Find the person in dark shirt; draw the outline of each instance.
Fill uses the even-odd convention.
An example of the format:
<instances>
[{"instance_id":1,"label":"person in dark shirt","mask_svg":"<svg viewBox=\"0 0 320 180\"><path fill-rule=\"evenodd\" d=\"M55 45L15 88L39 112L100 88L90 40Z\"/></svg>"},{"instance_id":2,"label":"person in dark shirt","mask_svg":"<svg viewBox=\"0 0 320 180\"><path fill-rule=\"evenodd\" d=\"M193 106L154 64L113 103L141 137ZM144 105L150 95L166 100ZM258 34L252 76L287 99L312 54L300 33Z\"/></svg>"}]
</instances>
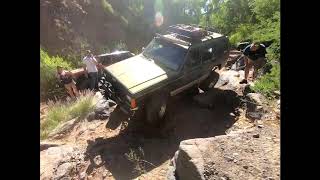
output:
<instances>
[{"instance_id":1,"label":"person in dark shirt","mask_svg":"<svg viewBox=\"0 0 320 180\"><path fill-rule=\"evenodd\" d=\"M71 98L73 98L77 96L79 96L79 94L74 81L72 78L72 73L64 70L63 67L59 66L57 66L57 72L56 76L64 86L66 89Z\"/></svg>"},{"instance_id":2,"label":"person in dark shirt","mask_svg":"<svg viewBox=\"0 0 320 180\"><path fill-rule=\"evenodd\" d=\"M244 49L243 53L245 56L245 79L242 80L241 79L240 84L247 83L248 75L249 75L249 71L253 66L253 81L256 77L257 72L260 68L264 67L263 66L266 62L265 58L266 50L265 46L262 44L256 43L256 42L249 45Z\"/></svg>"}]
</instances>

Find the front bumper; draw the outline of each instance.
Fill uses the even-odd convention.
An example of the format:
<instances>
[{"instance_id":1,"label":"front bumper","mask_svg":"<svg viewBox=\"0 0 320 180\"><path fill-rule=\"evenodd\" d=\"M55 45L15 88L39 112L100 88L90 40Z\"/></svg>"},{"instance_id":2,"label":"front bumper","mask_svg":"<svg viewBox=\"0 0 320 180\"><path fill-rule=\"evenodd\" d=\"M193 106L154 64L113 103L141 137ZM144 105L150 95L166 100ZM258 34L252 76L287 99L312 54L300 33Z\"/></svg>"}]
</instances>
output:
<instances>
[{"instance_id":1,"label":"front bumper","mask_svg":"<svg viewBox=\"0 0 320 180\"><path fill-rule=\"evenodd\" d=\"M128 115L130 115L130 116L134 115L135 111L136 111L140 108L136 107L137 108L131 108L130 104L125 99L120 97L116 94L112 93L113 92L108 91L109 95L110 98L117 103L118 106L120 107L121 111Z\"/></svg>"}]
</instances>

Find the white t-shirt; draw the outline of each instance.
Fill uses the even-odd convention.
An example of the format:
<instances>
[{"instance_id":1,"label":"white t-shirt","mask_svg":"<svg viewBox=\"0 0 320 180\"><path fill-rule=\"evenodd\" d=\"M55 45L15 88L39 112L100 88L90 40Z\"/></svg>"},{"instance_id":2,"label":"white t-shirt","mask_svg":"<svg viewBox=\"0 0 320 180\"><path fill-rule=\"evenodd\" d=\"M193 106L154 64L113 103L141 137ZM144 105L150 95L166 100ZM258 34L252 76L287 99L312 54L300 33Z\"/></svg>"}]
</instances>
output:
<instances>
[{"instance_id":1,"label":"white t-shirt","mask_svg":"<svg viewBox=\"0 0 320 180\"><path fill-rule=\"evenodd\" d=\"M98 70L95 64L94 60L97 60L93 57L91 57L85 56L83 60L84 64L86 64L87 69L88 73L93 72L98 72Z\"/></svg>"}]
</instances>

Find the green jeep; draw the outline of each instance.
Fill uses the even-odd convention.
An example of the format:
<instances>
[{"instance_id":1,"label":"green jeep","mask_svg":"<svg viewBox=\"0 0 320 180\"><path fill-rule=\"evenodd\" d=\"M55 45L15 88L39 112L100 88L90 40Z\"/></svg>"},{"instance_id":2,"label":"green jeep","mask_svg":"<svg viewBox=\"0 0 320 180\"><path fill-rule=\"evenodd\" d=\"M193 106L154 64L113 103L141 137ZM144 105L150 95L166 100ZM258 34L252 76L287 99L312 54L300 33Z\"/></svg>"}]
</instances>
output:
<instances>
[{"instance_id":1,"label":"green jeep","mask_svg":"<svg viewBox=\"0 0 320 180\"><path fill-rule=\"evenodd\" d=\"M108 84L106 90L109 98L115 101L122 111L130 115L139 114L143 114L146 122L152 125L158 124L165 117L167 110L167 103L169 98L187 90L194 90L198 92L198 88L207 91L215 85L219 78L219 74L214 70L224 67L229 51L229 41L227 37L223 35L190 25L180 25L170 26L165 33L158 34L140 54L108 66L104 70Z\"/></svg>"}]
</instances>

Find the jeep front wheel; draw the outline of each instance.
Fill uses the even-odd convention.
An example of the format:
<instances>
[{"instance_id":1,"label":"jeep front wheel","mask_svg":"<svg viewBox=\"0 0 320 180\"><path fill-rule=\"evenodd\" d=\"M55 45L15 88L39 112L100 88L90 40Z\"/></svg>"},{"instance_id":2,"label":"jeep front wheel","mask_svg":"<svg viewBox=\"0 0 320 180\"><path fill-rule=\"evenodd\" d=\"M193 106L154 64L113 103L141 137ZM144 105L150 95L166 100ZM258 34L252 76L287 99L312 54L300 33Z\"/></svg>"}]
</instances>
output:
<instances>
[{"instance_id":1,"label":"jeep front wheel","mask_svg":"<svg viewBox=\"0 0 320 180\"><path fill-rule=\"evenodd\" d=\"M217 72L213 71L212 71L208 78L206 79L201 83L199 87L204 91L208 91L209 89L213 88L218 81L220 76L219 75Z\"/></svg>"},{"instance_id":2,"label":"jeep front wheel","mask_svg":"<svg viewBox=\"0 0 320 180\"><path fill-rule=\"evenodd\" d=\"M146 109L146 117L145 117L148 124L154 126L158 125L164 118L167 112L167 108L168 96L164 95L156 95L151 98L145 107Z\"/></svg>"}]
</instances>

